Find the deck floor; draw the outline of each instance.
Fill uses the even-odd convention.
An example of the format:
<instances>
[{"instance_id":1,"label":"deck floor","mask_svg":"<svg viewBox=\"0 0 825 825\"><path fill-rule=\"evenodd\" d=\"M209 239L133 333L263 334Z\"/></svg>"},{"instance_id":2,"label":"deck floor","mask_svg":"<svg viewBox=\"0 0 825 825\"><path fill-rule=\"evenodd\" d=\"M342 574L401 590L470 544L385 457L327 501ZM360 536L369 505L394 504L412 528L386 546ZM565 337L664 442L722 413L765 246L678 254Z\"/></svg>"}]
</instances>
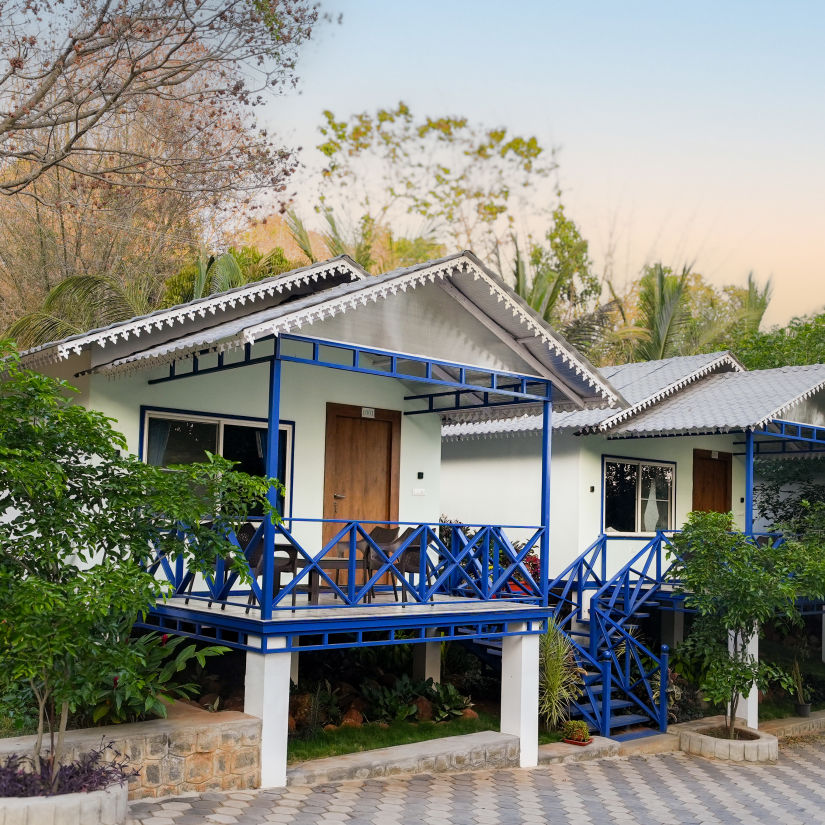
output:
<instances>
[{"instance_id":1,"label":"deck floor","mask_svg":"<svg viewBox=\"0 0 825 825\"><path fill-rule=\"evenodd\" d=\"M376 619L408 617L412 615L443 616L465 615L469 618L474 614L498 614L536 612L538 618L547 613L547 608L521 602L502 599L488 600L470 600L459 597L440 596L436 602L396 602L391 594L377 594L372 603L353 606L344 605L330 594L322 594L318 605L302 607L300 599L295 608L287 606L274 609L272 621L323 621L348 617L356 621L360 619ZM247 614L246 607L239 604L229 604L222 608L221 604L192 599L186 604L187 598L181 596L171 598L160 604L175 608L182 608L189 612L261 621L258 605L253 605Z\"/></svg>"}]
</instances>

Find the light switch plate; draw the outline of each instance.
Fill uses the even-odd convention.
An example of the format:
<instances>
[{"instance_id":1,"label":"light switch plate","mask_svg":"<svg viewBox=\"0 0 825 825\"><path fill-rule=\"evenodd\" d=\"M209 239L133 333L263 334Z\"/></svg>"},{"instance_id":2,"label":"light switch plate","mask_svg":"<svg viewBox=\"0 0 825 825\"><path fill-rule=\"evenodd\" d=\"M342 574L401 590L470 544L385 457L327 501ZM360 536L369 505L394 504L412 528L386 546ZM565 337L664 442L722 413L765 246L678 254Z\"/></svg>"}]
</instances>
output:
<instances>
[{"instance_id":1,"label":"light switch plate","mask_svg":"<svg viewBox=\"0 0 825 825\"><path fill-rule=\"evenodd\" d=\"M421 487L414 487L412 490L412 496L422 497L426 495L426 489Z\"/></svg>"}]
</instances>

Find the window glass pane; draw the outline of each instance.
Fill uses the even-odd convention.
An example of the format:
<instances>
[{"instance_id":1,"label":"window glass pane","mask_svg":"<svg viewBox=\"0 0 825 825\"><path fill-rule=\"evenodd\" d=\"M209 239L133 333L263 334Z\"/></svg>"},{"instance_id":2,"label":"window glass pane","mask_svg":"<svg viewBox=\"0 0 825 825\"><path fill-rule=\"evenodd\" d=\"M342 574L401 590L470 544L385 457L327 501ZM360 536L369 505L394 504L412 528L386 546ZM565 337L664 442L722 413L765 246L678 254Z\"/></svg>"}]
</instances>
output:
<instances>
[{"instance_id":1,"label":"window glass pane","mask_svg":"<svg viewBox=\"0 0 825 825\"><path fill-rule=\"evenodd\" d=\"M235 425L226 423L224 427L223 448L223 457L240 463L235 468L251 475L264 476L267 444L267 428ZM277 476L285 486L288 482L286 475L287 457L286 453L287 443L287 432L280 428L279 433L278 462ZM278 495L277 509L283 516L285 503L283 496ZM262 512L253 512L249 515L262 515Z\"/></svg>"},{"instance_id":2,"label":"window glass pane","mask_svg":"<svg viewBox=\"0 0 825 825\"><path fill-rule=\"evenodd\" d=\"M641 510L642 532L652 532L671 528L670 520L673 477L673 467L642 464L641 469Z\"/></svg>"},{"instance_id":3,"label":"window glass pane","mask_svg":"<svg viewBox=\"0 0 825 825\"><path fill-rule=\"evenodd\" d=\"M624 532L631 533L636 531L636 509L638 474L638 465L634 464L611 461L605 461L605 477L604 481L605 499L604 527L606 531Z\"/></svg>"},{"instance_id":4,"label":"window glass pane","mask_svg":"<svg viewBox=\"0 0 825 825\"><path fill-rule=\"evenodd\" d=\"M215 453L217 449L217 423L187 421L150 417L148 421L147 434L147 463L159 466L166 466L174 464L186 464L206 460L205 451Z\"/></svg>"}]
</instances>

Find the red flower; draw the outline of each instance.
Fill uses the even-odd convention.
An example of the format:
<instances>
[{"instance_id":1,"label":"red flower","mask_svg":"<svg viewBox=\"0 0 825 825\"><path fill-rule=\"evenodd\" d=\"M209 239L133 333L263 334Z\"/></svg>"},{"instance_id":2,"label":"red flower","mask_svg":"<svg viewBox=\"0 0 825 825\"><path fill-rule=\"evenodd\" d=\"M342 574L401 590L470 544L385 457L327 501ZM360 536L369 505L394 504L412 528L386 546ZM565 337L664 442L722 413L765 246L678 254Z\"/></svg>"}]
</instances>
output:
<instances>
[{"instance_id":1,"label":"red flower","mask_svg":"<svg viewBox=\"0 0 825 825\"><path fill-rule=\"evenodd\" d=\"M113 686L116 690L118 684L119 678L120 677L116 676L113 679Z\"/></svg>"},{"instance_id":2,"label":"red flower","mask_svg":"<svg viewBox=\"0 0 825 825\"><path fill-rule=\"evenodd\" d=\"M163 634L161 638L161 646L165 646L168 640L169 636L168 634Z\"/></svg>"}]
</instances>

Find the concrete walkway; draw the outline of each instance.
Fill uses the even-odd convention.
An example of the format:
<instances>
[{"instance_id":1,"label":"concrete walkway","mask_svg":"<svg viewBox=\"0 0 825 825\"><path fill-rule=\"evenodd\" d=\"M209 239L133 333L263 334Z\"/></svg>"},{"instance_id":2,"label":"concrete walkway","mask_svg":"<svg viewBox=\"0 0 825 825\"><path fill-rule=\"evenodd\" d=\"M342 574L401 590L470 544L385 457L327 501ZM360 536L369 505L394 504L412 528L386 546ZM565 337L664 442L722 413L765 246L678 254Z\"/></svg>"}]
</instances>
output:
<instances>
[{"instance_id":1,"label":"concrete walkway","mask_svg":"<svg viewBox=\"0 0 825 825\"><path fill-rule=\"evenodd\" d=\"M345 823L349 825L401 825L408 822L435 825L595 825L614 822L618 825L739 825L805 825L822 822L825 809L825 735L784 745L777 765L720 763L679 753L604 759L576 764L541 766L533 770L503 769L451 774L407 776L296 787L277 791L213 793L158 802L142 801L131 804L132 825L201 825L208 822L230 825Z\"/></svg>"}]
</instances>

